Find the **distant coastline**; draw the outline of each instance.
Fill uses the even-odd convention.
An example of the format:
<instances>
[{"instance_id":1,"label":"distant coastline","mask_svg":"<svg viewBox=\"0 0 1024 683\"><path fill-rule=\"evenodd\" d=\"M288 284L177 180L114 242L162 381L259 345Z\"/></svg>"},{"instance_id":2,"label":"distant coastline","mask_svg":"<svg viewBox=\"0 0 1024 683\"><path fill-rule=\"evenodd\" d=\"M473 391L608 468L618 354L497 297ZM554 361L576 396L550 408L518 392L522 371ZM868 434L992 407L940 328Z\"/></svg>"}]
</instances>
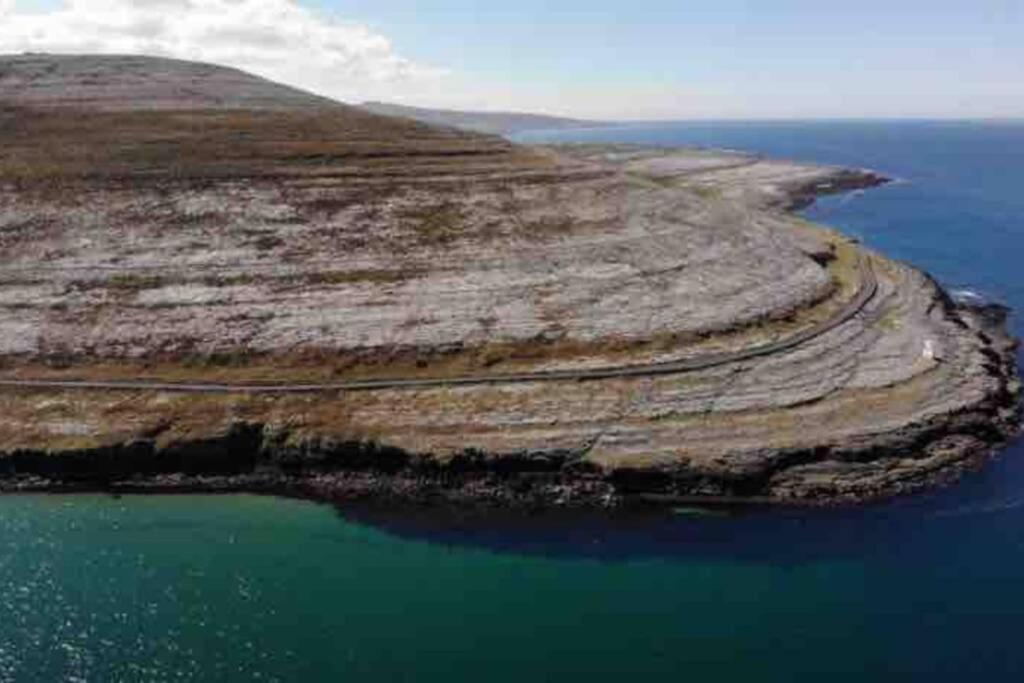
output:
<instances>
[{"instance_id":1,"label":"distant coastline","mask_svg":"<svg viewBox=\"0 0 1024 683\"><path fill-rule=\"evenodd\" d=\"M527 131L544 130L567 130L589 128L601 128L618 125L612 122L586 120L544 115L513 112L487 112L421 108L381 102L366 102L359 105L362 109L378 114L416 120L427 124L445 126L473 132L501 135L510 135Z\"/></svg>"}]
</instances>

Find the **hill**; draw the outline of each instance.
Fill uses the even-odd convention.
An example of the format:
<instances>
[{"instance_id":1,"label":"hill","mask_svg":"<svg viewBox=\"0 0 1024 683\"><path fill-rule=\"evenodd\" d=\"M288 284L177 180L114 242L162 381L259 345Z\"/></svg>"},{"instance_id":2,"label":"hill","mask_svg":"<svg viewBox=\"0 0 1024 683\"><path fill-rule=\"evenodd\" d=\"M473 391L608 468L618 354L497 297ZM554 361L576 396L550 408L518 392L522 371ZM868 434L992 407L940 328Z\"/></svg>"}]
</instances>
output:
<instances>
[{"instance_id":1,"label":"hill","mask_svg":"<svg viewBox=\"0 0 1024 683\"><path fill-rule=\"evenodd\" d=\"M143 56L115 56L25 54L0 58L0 87L4 105L46 108L83 108L111 111L227 109L287 110L337 107L336 102L294 88L269 81L235 69L173 59Z\"/></svg>"},{"instance_id":2,"label":"hill","mask_svg":"<svg viewBox=\"0 0 1024 683\"><path fill-rule=\"evenodd\" d=\"M0 490L76 487L274 491L328 498L366 496L553 504L614 505L635 497L831 502L889 495L943 481L982 460L1018 423L1019 390L1011 345L993 312L956 307L929 277L784 212L812 195L884 182L871 172L780 162L742 154L610 146L553 148L515 146L502 138L367 112L220 67L149 58L33 56L0 60Z\"/></svg>"}]
</instances>

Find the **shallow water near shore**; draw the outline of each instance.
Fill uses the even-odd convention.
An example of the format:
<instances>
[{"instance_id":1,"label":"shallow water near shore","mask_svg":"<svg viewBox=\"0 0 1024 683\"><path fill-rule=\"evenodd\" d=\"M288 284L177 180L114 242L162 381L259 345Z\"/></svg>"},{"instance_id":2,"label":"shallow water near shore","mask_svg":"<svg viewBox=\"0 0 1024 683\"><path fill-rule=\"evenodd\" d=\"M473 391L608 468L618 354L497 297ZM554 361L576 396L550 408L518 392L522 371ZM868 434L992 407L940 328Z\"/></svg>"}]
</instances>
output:
<instances>
[{"instance_id":1,"label":"shallow water near shore","mask_svg":"<svg viewBox=\"0 0 1024 683\"><path fill-rule=\"evenodd\" d=\"M625 675L723 681L859 680L1019 680L1024 668L1018 630L1024 616L1024 448L1017 443L985 470L946 490L864 508L832 511L676 511L666 514L535 516L347 508L252 496L199 497L0 496L0 681L425 681L620 680ZM967 287L1024 311L1024 124L918 123L685 124L557 133L557 140L641 142L739 148L795 159L868 167L901 179L888 187L823 200L805 214L860 237L870 246L923 267L949 286ZM523 139L546 141L556 137L534 132Z\"/></svg>"}]
</instances>

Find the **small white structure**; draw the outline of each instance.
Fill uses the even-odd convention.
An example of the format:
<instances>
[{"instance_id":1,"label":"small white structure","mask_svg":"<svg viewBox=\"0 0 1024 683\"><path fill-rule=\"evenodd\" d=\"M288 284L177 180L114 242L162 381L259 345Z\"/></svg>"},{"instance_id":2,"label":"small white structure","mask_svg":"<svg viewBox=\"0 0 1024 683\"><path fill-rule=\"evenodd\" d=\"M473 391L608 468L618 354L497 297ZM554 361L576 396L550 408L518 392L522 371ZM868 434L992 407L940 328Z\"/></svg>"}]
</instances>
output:
<instances>
[{"instance_id":1,"label":"small white structure","mask_svg":"<svg viewBox=\"0 0 1024 683\"><path fill-rule=\"evenodd\" d=\"M922 355L925 360L932 361L938 361L939 359L935 343L934 341L929 339L924 342L924 347Z\"/></svg>"}]
</instances>

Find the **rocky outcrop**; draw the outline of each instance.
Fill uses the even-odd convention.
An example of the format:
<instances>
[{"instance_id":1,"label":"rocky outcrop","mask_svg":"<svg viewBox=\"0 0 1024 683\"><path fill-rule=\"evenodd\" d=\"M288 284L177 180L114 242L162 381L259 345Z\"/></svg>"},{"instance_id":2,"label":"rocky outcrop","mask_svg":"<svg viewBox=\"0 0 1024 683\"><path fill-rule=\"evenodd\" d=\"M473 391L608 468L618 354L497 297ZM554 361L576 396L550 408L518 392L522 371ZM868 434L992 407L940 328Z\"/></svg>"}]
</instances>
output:
<instances>
[{"instance_id":1,"label":"rocky outcrop","mask_svg":"<svg viewBox=\"0 0 1024 683\"><path fill-rule=\"evenodd\" d=\"M889 183L893 179L866 169L844 169L834 174L829 180L814 182L801 181L785 189L785 200L780 204L783 209L789 211L798 211L808 208L821 196L870 189Z\"/></svg>"}]
</instances>

